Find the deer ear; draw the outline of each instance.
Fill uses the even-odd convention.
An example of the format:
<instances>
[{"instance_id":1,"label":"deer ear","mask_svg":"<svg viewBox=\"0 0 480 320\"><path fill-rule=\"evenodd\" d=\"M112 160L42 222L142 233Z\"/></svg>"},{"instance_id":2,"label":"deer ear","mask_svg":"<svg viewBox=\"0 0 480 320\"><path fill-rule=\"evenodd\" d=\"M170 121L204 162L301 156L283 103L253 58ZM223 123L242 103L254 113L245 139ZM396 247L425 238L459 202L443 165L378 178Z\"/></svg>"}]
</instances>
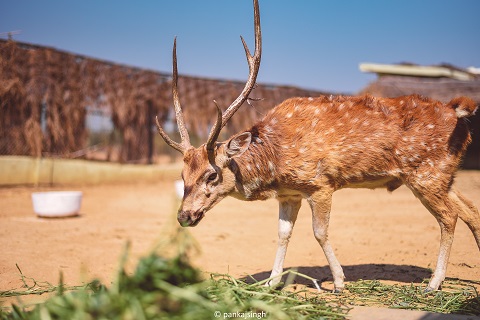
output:
<instances>
[{"instance_id":1,"label":"deer ear","mask_svg":"<svg viewBox=\"0 0 480 320\"><path fill-rule=\"evenodd\" d=\"M229 158L231 158L239 156L245 152L248 148L251 142L252 136L250 132L244 132L242 133L237 135L232 138L228 141L226 149L226 153Z\"/></svg>"}]
</instances>

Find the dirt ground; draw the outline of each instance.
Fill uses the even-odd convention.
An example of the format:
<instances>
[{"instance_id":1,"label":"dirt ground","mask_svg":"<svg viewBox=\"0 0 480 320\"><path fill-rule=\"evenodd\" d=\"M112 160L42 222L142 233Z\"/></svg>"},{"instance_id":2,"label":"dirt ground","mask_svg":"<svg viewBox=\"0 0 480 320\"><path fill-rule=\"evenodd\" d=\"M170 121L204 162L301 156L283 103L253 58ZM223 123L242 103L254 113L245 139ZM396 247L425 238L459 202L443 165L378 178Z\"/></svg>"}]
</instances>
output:
<instances>
[{"instance_id":1,"label":"dirt ground","mask_svg":"<svg viewBox=\"0 0 480 320\"><path fill-rule=\"evenodd\" d=\"M131 265L141 256L148 253L165 230L166 225L174 223L177 203L172 180L154 184L143 184L28 188L24 187L0 188L0 291L22 287L22 281L16 263L27 277L56 284L61 270L68 285L82 284L96 277L108 282L113 279L125 243L131 240ZM384 190L347 189L339 191L334 195L329 238L342 265L348 282L361 279L376 279L399 283L418 282L428 277L435 266L440 234L436 221L407 188L402 187L390 194ZM190 230L201 246L201 253L194 262L205 271L231 274L237 277L252 275L259 280L267 278L273 264L277 239L277 202L273 200L262 202L242 202L228 197L208 213L205 219L196 227ZM331 288L331 275L324 255L312 234L309 206L304 202L291 241L284 266L298 268L300 272L321 280L323 288ZM75 218L49 219L35 217L32 207L31 193L46 190L80 190L84 193L81 215ZM472 235L464 223L459 220L447 273L448 277L480 281L480 254ZM480 171L464 171L459 173L456 182L457 188L480 208ZM4 305L17 299L0 299ZM32 299L45 299L37 296Z\"/></svg>"}]
</instances>

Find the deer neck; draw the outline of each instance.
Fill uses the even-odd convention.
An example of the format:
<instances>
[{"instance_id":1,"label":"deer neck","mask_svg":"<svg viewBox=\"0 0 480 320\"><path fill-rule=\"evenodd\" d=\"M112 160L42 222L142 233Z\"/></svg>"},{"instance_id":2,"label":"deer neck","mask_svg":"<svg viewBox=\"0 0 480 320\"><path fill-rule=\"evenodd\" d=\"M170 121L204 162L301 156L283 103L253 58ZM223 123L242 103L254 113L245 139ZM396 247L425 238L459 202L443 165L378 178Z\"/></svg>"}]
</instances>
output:
<instances>
[{"instance_id":1,"label":"deer neck","mask_svg":"<svg viewBox=\"0 0 480 320\"><path fill-rule=\"evenodd\" d=\"M229 164L229 168L235 176L236 186L233 196L242 200L265 200L276 196L276 190L279 185L280 169L278 166L279 155L275 150L272 138L262 125L256 125L249 130L252 135L252 140L250 146L242 155L231 160Z\"/></svg>"}]
</instances>

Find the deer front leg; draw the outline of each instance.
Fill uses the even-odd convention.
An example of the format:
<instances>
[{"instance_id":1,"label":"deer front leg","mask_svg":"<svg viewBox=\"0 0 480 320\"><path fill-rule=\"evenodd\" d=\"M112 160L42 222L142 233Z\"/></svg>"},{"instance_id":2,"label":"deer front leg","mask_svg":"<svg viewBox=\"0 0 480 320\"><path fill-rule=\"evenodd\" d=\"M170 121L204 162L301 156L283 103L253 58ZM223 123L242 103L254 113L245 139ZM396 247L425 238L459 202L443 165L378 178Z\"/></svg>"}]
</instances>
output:
<instances>
[{"instance_id":1,"label":"deer front leg","mask_svg":"<svg viewBox=\"0 0 480 320\"><path fill-rule=\"evenodd\" d=\"M334 282L334 292L338 293L343 291L344 287L344 275L343 270L333 251L328 239L328 229L332 198L333 190L327 189L329 190L321 190L312 195L308 200L312 211L312 224L315 237L319 243L323 250L332 273Z\"/></svg>"},{"instance_id":2,"label":"deer front leg","mask_svg":"<svg viewBox=\"0 0 480 320\"><path fill-rule=\"evenodd\" d=\"M283 266L287 248L299 210L301 206L301 199L292 200L291 198L283 201L280 197L279 202L279 207L278 242L278 246L273 268L270 276L272 279L265 285L270 286L275 286L282 280L280 275L283 271Z\"/></svg>"}]
</instances>

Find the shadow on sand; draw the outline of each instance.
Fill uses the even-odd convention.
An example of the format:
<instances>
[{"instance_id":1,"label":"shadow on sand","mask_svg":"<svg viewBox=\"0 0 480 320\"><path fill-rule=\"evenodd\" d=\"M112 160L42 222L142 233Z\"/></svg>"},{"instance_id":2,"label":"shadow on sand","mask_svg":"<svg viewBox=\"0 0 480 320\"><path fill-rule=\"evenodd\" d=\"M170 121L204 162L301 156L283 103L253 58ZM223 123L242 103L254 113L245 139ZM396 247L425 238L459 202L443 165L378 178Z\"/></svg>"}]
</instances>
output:
<instances>
[{"instance_id":1,"label":"shadow on sand","mask_svg":"<svg viewBox=\"0 0 480 320\"><path fill-rule=\"evenodd\" d=\"M358 265L351 265L343 266L346 281L369 280L382 280L409 283L420 283L425 279L430 277L433 272L429 269L408 265L376 264L362 264ZM292 269L296 270L300 273L318 280L320 284L326 281L333 281L329 266L313 267L300 266L288 268L284 270ZM270 276L270 271L264 271L243 278L242 280L252 284L254 281L251 277L258 281L262 281ZM313 287L313 282L302 277L296 277L293 283L305 285L309 287ZM285 281L287 276L284 276L281 281Z\"/></svg>"},{"instance_id":2,"label":"shadow on sand","mask_svg":"<svg viewBox=\"0 0 480 320\"><path fill-rule=\"evenodd\" d=\"M376 264L361 264L355 265L343 266L346 281L371 280L390 281L404 283L420 283L431 276L432 270L416 266L408 265ZM378 316L379 315L378 319L401 320L407 319L418 320L467 320L480 319L479 317L475 316L445 314L433 313L421 311L411 311L383 308L379 309L375 308L364 307L356 311L353 318L358 319L374 319L371 314L374 310ZM314 267L298 266L284 269L287 270L295 270L302 274L317 280L322 290L330 290L334 287L331 283L333 280L330 270L328 266ZM453 313L463 313L464 310L470 310L468 313L472 312L471 310L479 310L480 298L474 297L467 300L464 305L458 307L458 311ZM264 271L243 278L242 280L248 283L265 280L270 277L270 271ZM306 287L315 288L314 284L311 280L298 276L294 279L293 283L308 286ZM288 275L284 275L281 281L285 281ZM331 282L327 284L324 282Z\"/></svg>"}]
</instances>

